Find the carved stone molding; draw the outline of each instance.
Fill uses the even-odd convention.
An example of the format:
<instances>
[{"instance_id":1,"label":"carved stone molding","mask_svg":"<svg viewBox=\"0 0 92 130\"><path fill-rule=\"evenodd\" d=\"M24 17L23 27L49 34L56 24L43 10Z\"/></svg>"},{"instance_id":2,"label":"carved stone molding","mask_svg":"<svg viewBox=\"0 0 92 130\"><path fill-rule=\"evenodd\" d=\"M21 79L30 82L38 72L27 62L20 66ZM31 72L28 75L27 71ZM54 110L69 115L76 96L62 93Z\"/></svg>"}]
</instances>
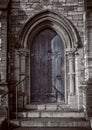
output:
<instances>
[{"instance_id":1,"label":"carved stone molding","mask_svg":"<svg viewBox=\"0 0 92 130\"><path fill-rule=\"evenodd\" d=\"M76 49L75 48L73 49L67 49L66 52L67 55L69 60L69 73L68 73L70 80L70 84L69 87L70 85L70 90L69 95L74 95L75 93L75 55Z\"/></svg>"},{"instance_id":2,"label":"carved stone molding","mask_svg":"<svg viewBox=\"0 0 92 130\"><path fill-rule=\"evenodd\" d=\"M43 29L48 28L46 27L51 28L54 30L61 36L63 41L64 41L65 47L66 48L77 48L79 45L78 41L78 37L77 37L75 29L72 24L71 24L67 18L60 14L50 11L48 9L38 13L29 19L24 26L21 31L18 38L18 42L20 46L20 47L24 47L29 48L30 46L30 44L34 38L37 33Z\"/></svg>"},{"instance_id":3,"label":"carved stone molding","mask_svg":"<svg viewBox=\"0 0 92 130\"><path fill-rule=\"evenodd\" d=\"M66 57L67 62L69 62L69 67L68 69L65 62L65 64L66 74L64 75L69 75L67 76L65 78L65 82L67 82L67 77L69 76L69 81L71 83L65 85L65 102L72 104L76 102L77 102L77 98L75 94L75 60L75 56L79 45L78 40L78 39L74 26L70 23L68 19L60 14L58 14L54 12L47 10L45 10L35 15L28 20L22 29L19 35L18 39L19 47L20 47L19 51L20 55L24 55L29 54L30 57L30 53L25 51L28 50L30 51L33 43L33 41L35 37L38 33L44 29L49 28L50 28L56 32L60 37L61 38L64 45L64 49ZM28 67L26 70L29 72L27 72L30 76L30 71L31 67L29 58L27 63L26 61L26 63ZM29 85L27 86L30 91L31 88L31 84L29 80ZM70 92L68 94L68 87ZM74 102L70 101L73 100L74 100ZM68 99L66 98L71 97ZM76 104L77 106L77 103Z\"/></svg>"},{"instance_id":4,"label":"carved stone molding","mask_svg":"<svg viewBox=\"0 0 92 130\"><path fill-rule=\"evenodd\" d=\"M18 55L22 57L29 57L30 55L30 54L29 50L24 48L20 48L18 51Z\"/></svg>"}]
</instances>

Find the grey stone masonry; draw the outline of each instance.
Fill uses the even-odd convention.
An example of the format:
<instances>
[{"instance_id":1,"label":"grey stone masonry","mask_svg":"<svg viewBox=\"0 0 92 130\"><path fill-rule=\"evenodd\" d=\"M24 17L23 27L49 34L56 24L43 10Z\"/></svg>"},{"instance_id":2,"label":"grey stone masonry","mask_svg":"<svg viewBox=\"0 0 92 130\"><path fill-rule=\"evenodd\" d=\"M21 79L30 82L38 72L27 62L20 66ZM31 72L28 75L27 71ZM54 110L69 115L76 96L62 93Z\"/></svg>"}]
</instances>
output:
<instances>
[{"instance_id":1,"label":"grey stone masonry","mask_svg":"<svg viewBox=\"0 0 92 130\"><path fill-rule=\"evenodd\" d=\"M79 98L78 99L76 94L76 99L75 97L71 97L71 101L74 105L72 106L76 108L78 105L78 109L83 109L83 93L80 92L78 87L82 83L80 82L84 82L84 64L83 62L84 58L83 54L84 48L83 50L84 42L84 36L85 32L84 25L84 13L85 11L84 0L22 0L12 0L11 6L10 17L10 35L11 33L10 40L9 50L10 54L10 62L9 69L10 79L13 78L15 79L13 80L18 80L20 79L18 75L19 74L19 70L18 66L19 62L18 58L17 51L15 51L15 47L16 49L19 45L18 44L18 37L21 31L27 20L31 18L38 13L47 9L51 11L56 12L57 14L65 16L71 23L74 27L77 33L79 41L78 40L79 44L83 47L78 47L81 49L78 49L78 55L76 55L76 62L77 66L76 70L77 80L76 88L77 93L79 96ZM12 68L14 71L11 72ZM75 99L77 103L74 102Z\"/></svg>"},{"instance_id":2,"label":"grey stone masonry","mask_svg":"<svg viewBox=\"0 0 92 130\"><path fill-rule=\"evenodd\" d=\"M85 40L84 44L85 42L84 46L85 50L84 48L85 52L85 77L87 84L87 105L88 115L91 116L92 116L92 102L91 104L92 98L92 1L87 0L86 4L87 8L86 14L85 17L86 21L85 19Z\"/></svg>"},{"instance_id":3,"label":"grey stone masonry","mask_svg":"<svg viewBox=\"0 0 92 130\"><path fill-rule=\"evenodd\" d=\"M4 11L0 10L0 89L3 90L7 91L7 11L3 10Z\"/></svg>"},{"instance_id":4,"label":"grey stone masonry","mask_svg":"<svg viewBox=\"0 0 92 130\"><path fill-rule=\"evenodd\" d=\"M5 92L8 88L15 91L11 95L10 99L11 106L18 106L26 107L27 103L31 103L31 64L31 58L30 54L31 50L31 44L39 31L48 27L55 31L61 38L64 44L64 50L65 58L64 56L65 78L64 76L65 82L65 98L63 102L65 106L65 108L69 107L70 113L73 109L83 113L83 118L92 117L92 102L91 104L92 98L92 1L90 0L10 0L0 0L0 90ZM38 110L49 110L48 115L49 117L53 109L54 111L57 107L56 103L52 108L51 104L45 107L42 103L42 106L38 106ZM17 89L14 85L19 82L17 81L23 80L27 75L27 80L23 82L25 84L18 85L21 87ZM17 92L21 92L19 98L17 103ZM34 115L38 115L34 113L26 113L30 116ZM42 113L43 117L48 114L44 112ZM0 106L2 105L1 100L1 93L0 96ZM57 115L53 116L53 111L51 116L55 117ZM63 106L62 105L61 101L59 105ZM61 110L61 107L57 108ZM66 114L64 112L64 117ZM69 114L65 117L67 118ZM62 112L65 109L63 108ZM73 114L72 118L75 115ZM58 115L59 118L59 112ZM62 127L62 122L61 125Z\"/></svg>"},{"instance_id":5,"label":"grey stone masonry","mask_svg":"<svg viewBox=\"0 0 92 130\"><path fill-rule=\"evenodd\" d=\"M64 69L65 67L64 74L65 85L64 92L65 90L64 96L65 96L62 102L58 103L61 106L57 107L57 103L52 106L52 104L47 105L41 104L37 106L31 106L31 109L37 108L36 112L27 112L23 114L29 117L33 116L43 117L47 116L53 118L52 117L56 118L56 115L59 119L60 113L55 115L54 111L58 110L62 110L61 117L69 117L69 115L75 118L75 113L76 109L80 118L86 118L90 117L91 125L92 123L92 65L92 0L0 0L0 106L3 106L5 109L5 105L9 106L8 101L8 94L4 98L4 102L2 102L2 96L5 92L9 90L13 90L10 96L10 107L13 111L13 105L17 111L17 106L22 109L28 105L32 105L31 98L32 97L31 88L32 83L31 82L31 61L31 44L38 33L44 29L49 28L53 30L59 35L62 40L64 44L64 57L63 55L64 63ZM16 84L21 80L23 80L27 75L27 79L17 88L16 89ZM68 108L69 112L66 116L66 112L63 111ZM40 109L44 111L39 113ZM80 111L83 115L83 117L80 115ZM38 126L39 126L40 121L39 119ZM50 111L47 114L46 111ZM70 114L74 111L72 115ZM53 114L50 116L51 112ZM21 122L23 125L25 123ZM80 126L80 121L78 125ZM65 121L65 125L67 125ZM74 124L78 124L74 122ZM52 124L53 127L53 121ZM18 96L19 93L19 98ZM63 107L64 104L64 109ZM62 127L62 122L61 125Z\"/></svg>"}]
</instances>

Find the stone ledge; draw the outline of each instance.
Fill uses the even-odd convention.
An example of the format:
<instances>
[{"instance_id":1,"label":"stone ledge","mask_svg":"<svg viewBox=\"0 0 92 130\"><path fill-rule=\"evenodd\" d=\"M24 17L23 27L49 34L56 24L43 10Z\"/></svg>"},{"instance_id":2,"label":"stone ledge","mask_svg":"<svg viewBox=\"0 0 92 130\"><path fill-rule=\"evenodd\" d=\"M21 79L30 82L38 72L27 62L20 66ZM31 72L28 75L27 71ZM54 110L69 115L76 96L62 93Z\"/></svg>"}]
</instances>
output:
<instances>
[{"instance_id":1,"label":"stone ledge","mask_svg":"<svg viewBox=\"0 0 92 130\"><path fill-rule=\"evenodd\" d=\"M77 118L75 119L80 118L85 118L85 116L84 112L69 112L55 111L26 111L24 112L18 112L18 117L22 118L20 117L29 118Z\"/></svg>"},{"instance_id":2,"label":"stone ledge","mask_svg":"<svg viewBox=\"0 0 92 130\"><path fill-rule=\"evenodd\" d=\"M25 109L30 110L49 110L53 111L58 110L63 111L67 111L71 110L69 105L67 104L58 103L60 104L56 103L53 103L55 104L36 104L38 105L34 104L27 104L25 107Z\"/></svg>"}]
</instances>

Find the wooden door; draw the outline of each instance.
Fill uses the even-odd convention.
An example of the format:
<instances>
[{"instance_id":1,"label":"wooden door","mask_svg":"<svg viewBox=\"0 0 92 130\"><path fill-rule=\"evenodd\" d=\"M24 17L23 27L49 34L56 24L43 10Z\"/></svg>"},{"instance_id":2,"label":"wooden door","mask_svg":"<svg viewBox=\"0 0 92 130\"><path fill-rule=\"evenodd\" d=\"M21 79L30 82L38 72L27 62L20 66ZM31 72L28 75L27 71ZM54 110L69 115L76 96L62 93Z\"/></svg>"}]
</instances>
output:
<instances>
[{"instance_id":1,"label":"wooden door","mask_svg":"<svg viewBox=\"0 0 92 130\"><path fill-rule=\"evenodd\" d=\"M64 100L64 68L63 70L64 62L64 47L62 41L58 35L53 30L49 29L46 29L42 31L35 37L31 50L31 96L32 102L38 102L42 103L51 102L59 102L63 100Z\"/></svg>"}]
</instances>

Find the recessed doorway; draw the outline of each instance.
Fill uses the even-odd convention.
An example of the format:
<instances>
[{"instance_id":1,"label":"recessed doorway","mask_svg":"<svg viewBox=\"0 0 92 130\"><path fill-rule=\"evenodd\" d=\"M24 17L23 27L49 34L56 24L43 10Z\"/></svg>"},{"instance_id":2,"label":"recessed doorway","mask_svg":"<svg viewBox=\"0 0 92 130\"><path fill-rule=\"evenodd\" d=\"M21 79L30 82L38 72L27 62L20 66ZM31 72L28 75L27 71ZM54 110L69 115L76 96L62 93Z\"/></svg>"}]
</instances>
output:
<instances>
[{"instance_id":1,"label":"recessed doorway","mask_svg":"<svg viewBox=\"0 0 92 130\"><path fill-rule=\"evenodd\" d=\"M55 103L64 101L64 97L65 97L64 93L65 89L65 79L64 72L65 74L64 65L64 45L61 38L60 37L56 32L52 29L47 28L39 32L35 37L33 41L33 43L31 47L31 51L30 55L31 59L31 75L31 102L42 103Z\"/></svg>"}]
</instances>

